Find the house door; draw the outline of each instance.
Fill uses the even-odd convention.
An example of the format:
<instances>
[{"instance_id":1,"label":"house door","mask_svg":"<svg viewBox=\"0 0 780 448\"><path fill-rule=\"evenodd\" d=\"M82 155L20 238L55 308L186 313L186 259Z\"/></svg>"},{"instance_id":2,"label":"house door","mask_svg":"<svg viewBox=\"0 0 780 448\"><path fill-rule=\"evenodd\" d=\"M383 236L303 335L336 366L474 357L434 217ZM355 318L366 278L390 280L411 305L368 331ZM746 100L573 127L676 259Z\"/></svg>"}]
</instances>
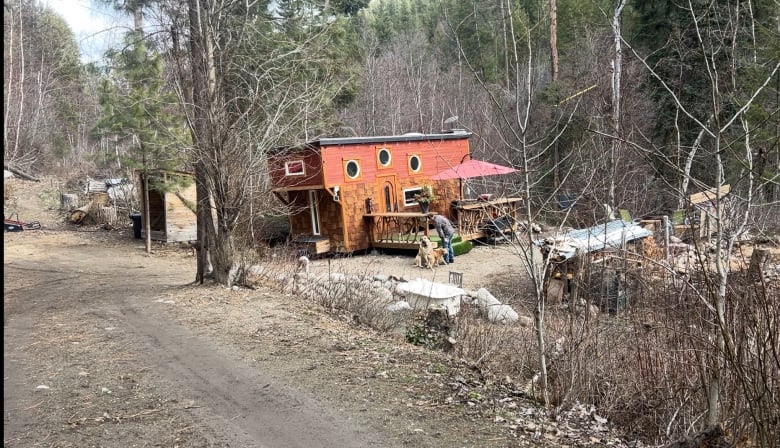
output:
<instances>
[{"instance_id":1,"label":"house door","mask_svg":"<svg viewBox=\"0 0 780 448\"><path fill-rule=\"evenodd\" d=\"M379 196L380 212L383 213L397 212L399 208L398 206L397 193L396 179L394 175L384 176L379 179Z\"/></svg>"}]
</instances>

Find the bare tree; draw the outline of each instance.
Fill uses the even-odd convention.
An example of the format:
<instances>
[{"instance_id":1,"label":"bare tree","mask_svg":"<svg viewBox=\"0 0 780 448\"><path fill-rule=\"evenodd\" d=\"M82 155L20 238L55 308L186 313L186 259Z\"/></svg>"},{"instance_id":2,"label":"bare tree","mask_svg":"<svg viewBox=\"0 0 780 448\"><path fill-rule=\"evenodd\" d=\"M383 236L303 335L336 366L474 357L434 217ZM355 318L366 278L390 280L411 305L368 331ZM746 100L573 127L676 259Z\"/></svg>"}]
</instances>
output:
<instances>
[{"instance_id":1,"label":"bare tree","mask_svg":"<svg viewBox=\"0 0 780 448\"><path fill-rule=\"evenodd\" d=\"M615 183L617 163L617 157L621 140L620 138L621 102L622 64L621 29L622 11L625 6L626 0L619 0L615 8L612 23L614 38L614 56L611 62L612 66L612 99L611 103L612 111L612 132L615 137L611 142L610 151L610 163L608 199L608 204L613 207L616 205L615 188Z\"/></svg>"},{"instance_id":2,"label":"bare tree","mask_svg":"<svg viewBox=\"0 0 780 448\"><path fill-rule=\"evenodd\" d=\"M253 188L268 188L261 180L266 176L265 154L271 149L301 138L309 138L308 130L319 128L318 117L330 104L340 81L326 68L335 64L329 46L329 30L337 21L328 23L326 11L309 11L310 15L272 20L269 12L261 9L259 4L233 0L214 2L190 0L188 4L189 34L191 61L188 67L192 77L192 103L186 105L193 142L198 190L198 225L200 252L197 277L202 282L207 264L207 250L212 265L215 281L231 286L241 274L234 233L248 203ZM289 27L301 23L294 33L284 33Z\"/></svg>"},{"instance_id":3,"label":"bare tree","mask_svg":"<svg viewBox=\"0 0 780 448\"><path fill-rule=\"evenodd\" d=\"M733 46L729 59L732 66L723 66L717 48L723 48L727 38L736 43L741 27L737 21L728 22L732 35L716 35L706 22L717 12L711 9L696 9L689 1L687 8L709 88L709 110L705 117L697 116L651 65L634 50L634 55L644 64L647 71L661 86L677 106L677 111L697 124L699 131L696 141L688 156L690 161L695 151L707 148L702 156L707 157L714 173L712 184L691 175L689 161L681 167L668 160L670 168L678 171L687 181L703 189L714 191L713 206L708 218L714 223L715 232L712 247L713 253L714 277L705 290L699 292L699 298L710 313L714 323L711 336L714 340L705 370L705 380L707 391L707 425L716 425L725 419L723 398L727 372L735 372L739 382L747 382L744 364L740 361L739 348L733 338L735 324L728 319L729 309L728 295L731 269L729 259L737 239L745 230L755 206L753 199L755 190L750 136L755 130L751 122L749 112L755 100L778 74L780 63L776 61L767 67L765 76L752 91L742 95L743 100L729 108L723 106L729 104L727 89L735 87L736 64L739 60L739 48ZM738 154L738 146L732 136L743 134L744 152L741 158L745 164L745 184L739 186L740 195L731 194L731 201L724 200L722 188L726 183L729 160ZM735 13L733 17L740 17L740 11L735 5L729 4ZM767 422L756 420L756 428L765 428ZM736 207L742 215L734 215L731 210ZM703 265L702 270L709 271L708 265ZM730 396L737 391L729 391Z\"/></svg>"}]
</instances>

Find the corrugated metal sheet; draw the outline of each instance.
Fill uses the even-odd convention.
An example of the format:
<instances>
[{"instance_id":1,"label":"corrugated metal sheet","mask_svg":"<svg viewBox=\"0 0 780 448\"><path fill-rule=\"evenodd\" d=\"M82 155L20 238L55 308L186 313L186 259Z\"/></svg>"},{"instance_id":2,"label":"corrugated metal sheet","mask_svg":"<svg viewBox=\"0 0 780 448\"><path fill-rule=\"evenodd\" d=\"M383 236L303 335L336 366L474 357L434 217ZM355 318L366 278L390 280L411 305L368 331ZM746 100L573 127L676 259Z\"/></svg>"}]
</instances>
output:
<instances>
[{"instance_id":1,"label":"corrugated metal sheet","mask_svg":"<svg viewBox=\"0 0 780 448\"><path fill-rule=\"evenodd\" d=\"M571 259L577 252L588 253L608 248L619 248L625 243L653 235L652 231L642 227L637 222L629 222L618 219L594 226L589 228L573 230L562 235L536 240L535 244L548 252L553 252L553 257L559 260Z\"/></svg>"}]
</instances>

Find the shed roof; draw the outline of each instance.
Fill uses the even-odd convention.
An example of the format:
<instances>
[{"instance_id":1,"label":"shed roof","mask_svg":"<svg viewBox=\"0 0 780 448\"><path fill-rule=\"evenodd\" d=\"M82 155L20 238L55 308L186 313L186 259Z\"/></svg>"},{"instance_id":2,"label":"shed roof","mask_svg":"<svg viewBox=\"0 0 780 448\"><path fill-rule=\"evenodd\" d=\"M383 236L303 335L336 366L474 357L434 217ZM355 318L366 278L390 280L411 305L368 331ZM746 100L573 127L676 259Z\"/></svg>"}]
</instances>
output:
<instances>
[{"instance_id":1,"label":"shed roof","mask_svg":"<svg viewBox=\"0 0 780 448\"><path fill-rule=\"evenodd\" d=\"M577 252L586 253L594 252L609 247L618 248L624 243L652 235L652 231L642 227L637 223L618 219L584 229L576 229L559 236L536 240L535 244L547 250L552 251L555 258L566 260L572 258Z\"/></svg>"}]
</instances>

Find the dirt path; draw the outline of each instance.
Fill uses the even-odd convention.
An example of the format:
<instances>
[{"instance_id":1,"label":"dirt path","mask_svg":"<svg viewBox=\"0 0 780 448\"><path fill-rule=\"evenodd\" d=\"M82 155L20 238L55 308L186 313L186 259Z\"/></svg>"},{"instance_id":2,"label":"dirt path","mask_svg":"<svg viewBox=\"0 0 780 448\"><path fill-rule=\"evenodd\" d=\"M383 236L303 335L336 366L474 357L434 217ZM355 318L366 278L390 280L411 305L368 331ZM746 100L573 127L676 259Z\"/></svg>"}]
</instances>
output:
<instances>
[{"instance_id":1,"label":"dirt path","mask_svg":"<svg viewBox=\"0 0 780 448\"><path fill-rule=\"evenodd\" d=\"M495 419L498 412L536 416L535 406L513 396L513 384L498 385L460 359L405 343L402 335L378 334L344 317L330 315L313 302L269 290L229 290L219 286L190 285L196 271L191 251L175 246L156 246L152 257L143 253L143 243L130 237L130 231L38 230L4 234L4 446L109 447L148 446L209 447L515 447L538 446L539 440L517 436L518 425ZM413 269L410 257L385 256L314 262L313 269L356 269L411 276L435 276L447 273ZM475 252L458 260L469 284L476 286L483 274L498 269L495 252Z\"/></svg>"},{"instance_id":2,"label":"dirt path","mask_svg":"<svg viewBox=\"0 0 780 448\"><path fill-rule=\"evenodd\" d=\"M374 428L366 428L319 399L259 370L234 350L173 320L165 310L167 297L181 291L193 277L194 263L182 253L151 257L143 256L139 246L116 245L99 235L39 231L6 234L4 268L4 446L84 446L85 442L102 446L127 446L131 439L136 445L203 446L336 447L394 446Z\"/></svg>"}]
</instances>

